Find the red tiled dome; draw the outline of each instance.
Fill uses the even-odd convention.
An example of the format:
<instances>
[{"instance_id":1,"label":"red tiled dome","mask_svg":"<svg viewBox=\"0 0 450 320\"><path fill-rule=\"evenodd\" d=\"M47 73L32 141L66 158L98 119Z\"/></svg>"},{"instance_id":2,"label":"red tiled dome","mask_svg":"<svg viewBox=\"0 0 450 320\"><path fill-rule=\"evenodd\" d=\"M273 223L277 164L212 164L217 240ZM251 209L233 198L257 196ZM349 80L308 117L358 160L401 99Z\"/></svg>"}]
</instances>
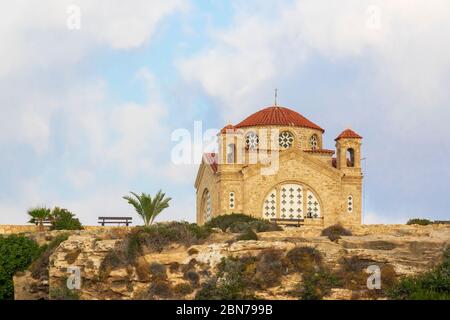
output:
<instances>
[{"instance_id":1,"label":"red tiled dome","mask_svg":"<svg viewBox=\"0 0 450 320\"><path fill-rule=\"evenodd\" d=\"M261 110L251 115L241 122L234 127L238 128L254 126L277 125L284 126L294 126L310 128L320 130L324 132L322 128L312 122L297 112L288 108L284 107L275 106L271 106Z\"/></svg>"},{"instance_id":2,"label":"red tiled dome","mask_svg":"<svg viewBox=\"0 0 450 320\"><path fill-rule=\"evenodd\" d=\"M351 129L347 129L343 131L335 140L336 141L342 138L345 138L362 139L362 137L352 130Z\"/></svg>"}]
</instances>

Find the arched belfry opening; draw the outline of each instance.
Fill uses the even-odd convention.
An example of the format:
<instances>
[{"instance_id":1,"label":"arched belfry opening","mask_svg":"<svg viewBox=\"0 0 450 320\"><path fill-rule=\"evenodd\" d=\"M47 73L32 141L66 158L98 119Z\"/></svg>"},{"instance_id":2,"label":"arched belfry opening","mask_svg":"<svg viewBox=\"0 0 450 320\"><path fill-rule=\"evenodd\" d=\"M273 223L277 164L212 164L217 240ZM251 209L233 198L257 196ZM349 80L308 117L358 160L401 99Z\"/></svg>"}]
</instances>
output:
<instances>
[{"instance_id":1,"label":"arched belfry opening","mask_svg":"<svg viewBox=\"0 0 450 320\"><path fill-rule=\"evenodd\" d=\"M347 162L347 166L350 167L354 167L355 165L355 152L353 148L348 148L346 154Z\"/></svg>"}]
</instances>

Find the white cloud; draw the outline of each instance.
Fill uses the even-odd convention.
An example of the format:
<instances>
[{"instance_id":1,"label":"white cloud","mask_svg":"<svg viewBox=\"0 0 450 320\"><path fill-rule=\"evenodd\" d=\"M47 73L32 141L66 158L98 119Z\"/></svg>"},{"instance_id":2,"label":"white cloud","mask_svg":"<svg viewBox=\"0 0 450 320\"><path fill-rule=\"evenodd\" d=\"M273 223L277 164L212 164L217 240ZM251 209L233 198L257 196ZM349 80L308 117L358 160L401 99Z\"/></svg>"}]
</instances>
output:
<instances>
[{"instance_id":1,"label":"white cloud","mask_svg":"<svg viewBox=\"0 0 450 320\"><path fill-rule=\"evenodd\" d=\"M21 115L19 130L21 135L19 140L22 140L22 142L29 143L37 154L43 154L48 150L49 144L50 131L49 124L49 120L44 118L43 116L37 113L26 112Z\"/></svg>"},{"instance_id":2,"label":"white cloud","mask_svg":"<svg viewBox=\"0 0 450 320\"><path fill-rule=\"evenodd\" d=\"M398 214L387 216L376 212L370 211L369 212L365 212L363 215L363 224L404 224L410 219L404 216L399 216Z\"/></svg>"},{"instance_id":3,"label":"white cloud","mask_svg":"<svg viewBox=\"0 0 450 320\"><path fill-rule=\"evenodd\" d=\"M450 44L443 39L450 31L450 21L447 13L450 8L446 0L427 1L423 0L375 1L345 0L331 3L324 0L299 0L282 6L269 17L255 10L239 15L231 27L213 32L213 45L190 58L180 61L179 65L184 78L190 82L198 82L207 94L217 99L223 106L224 117L230 117L235 121L255 108L255 104L270 100L260 98L262 93L272 91L278 78L287 78L298 72L302 72L302 67L313 58L323 56L333 63L343 59L355 59L364 61L366 72L374 72L368 85L380 88L397 99L398 104L390 111L398 120L405 108L421 113L425 109L436 108L436 104L448 97L446 85L450 71ZM373 24L373 15L379 13L379 27Z\"/></svg>"},{"instance_id":4,"label":"white cloud","mask_svg":"<svg viewBox=\"0 0 450 320\"><path fill-rule=\"evenodd\" d=\"M25 0L18 0L11 2L3 3L0 15L0 41L2 45L2 58L0 62L0 77L7 76L19 71L29 71L35 69L46 71L50 68L55 68L75 64L98 48L127 49L137 48L148 42L153 35L159 23L167 16L186 7L185 3L180 0L135 0L126 2L119 0L80 0L75 2L68 0L45 0L38 3L31 3ZM81 15L81 28L77 30L70 30L67 26L67 22L72 13L66 10L73 5L79 6Z\"/></svg>"}]
</instances>

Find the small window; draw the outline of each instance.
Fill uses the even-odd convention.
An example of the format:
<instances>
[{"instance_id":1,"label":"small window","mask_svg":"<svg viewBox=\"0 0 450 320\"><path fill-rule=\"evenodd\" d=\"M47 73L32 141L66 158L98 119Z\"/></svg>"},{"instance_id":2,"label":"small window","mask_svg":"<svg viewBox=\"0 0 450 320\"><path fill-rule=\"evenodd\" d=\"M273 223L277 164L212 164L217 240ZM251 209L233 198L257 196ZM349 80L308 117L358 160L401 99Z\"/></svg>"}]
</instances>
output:
<instances>
[{"instance_id":1,"label":"small window","mask_svg":"<svg viewBox=\"0 0 450 320\"><path fill-rule=\"evenodd\" d=\"M349 213L352 213L353 211L353 199L352 195L349 195L347 199L347 209Z\"/></svg>"},{"instance_id":2,"label":"small window","mask_svg":"<svg viewBox=\"0 0 450 320\"><path fill-rule=\"evenodd\" d=\"M355 163L354 149L350 148L348 149L347 150L347 166L350 167L354 167Z\"/></svg>"},{"instance_id":3,"label":"small window","mask_svg":"<svg viewBox=\"0 0 450 320\"><path fill-rule=\"evenodd\" d=\"M203 214L204 220L205 222L209 221L212 217L211 199L209 191L207 189L204 191L203 198Z\"/></svg>"},{"instance_id":4,"label":"small window","mask_svg":"<svg viewBox=\"0 0 450 320\"><path fill-rule=\"evenodd\" d=\"M229 144L227 147L227 163L230 164L234 164L236 162L235 155L235 144Z\"/></svg>"},{"instance_id":5,"label":"small window","mask_svg":"<svg viewBox=\"0 0 450 320\"><path fill-rule=\"evenodd\" d=\"M291 147L292 147L294 141L294 137L292 133L288 131L283 131L279 136L279 146L283 149L287 149Z\"/></svg>"},{"instance_id":6,"label":"small window","mask_svg":"<svg viewBox=\"0 0 450 320\"><path fill-rule=\"evenodd\" d=\"M230 209L234 209L236 205L235 202L235 194L234 192L230 192L229 195L229 207Z\"/></svg>"},{"instance_id":7,"label":"small window","mask_svg":"<svg viewBox=\"0 0 450 320\"><path fill-rule=\"evenodd\" d=\"M246 145L248 149L253 150L257 149L259 141L258 135L257 134L253 132L249 132L246 136Z\"/></svg>"},{"instance_id":8,"label":"small window","mask_svg":"<svg viewBox=\"0 0 450 320\"><path fill-rule=\"evenodd\" d=\"M315 134L311 136L310 139L309 143L312 150L314 150L318 149L318 139L317 134L316 136Z\"/></svg>"}]
</instances>

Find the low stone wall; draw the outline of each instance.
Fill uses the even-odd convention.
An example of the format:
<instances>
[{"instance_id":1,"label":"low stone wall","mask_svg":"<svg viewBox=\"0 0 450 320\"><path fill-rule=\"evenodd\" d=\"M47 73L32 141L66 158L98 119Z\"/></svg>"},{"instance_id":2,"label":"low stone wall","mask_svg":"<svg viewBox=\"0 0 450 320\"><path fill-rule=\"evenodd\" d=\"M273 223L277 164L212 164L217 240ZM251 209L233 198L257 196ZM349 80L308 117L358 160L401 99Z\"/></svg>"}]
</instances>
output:
<instances>
[{"instance_id":1,"label":"low stone wall","mask_svg":"<svg viewBox=\"0 0 450 320\"><path fill-rule=\"evenodd\" d=\"M30 233L37 232L39 231L38 226L34 225L0 225L0 235L2 234L7 235L11 234ZM84 226L84 230L89 231L94 231L92 232L98 231L103 232L106 230L114 230L118 229L123 230L131 230L132 227L120 226ZM45 226L43 230L48 231L49 227Z\"/></svg>"},{"instance_id":2,"label":"low stone wall","mask_svg":"<svg viewBox=\"0 0 450 320\"><path fill-rule=\"evenodd\" d=\"M34 225L0 225L0 234L15 234L31 232L36 232L38 231L38 227Z\"/></svg>"}]
</instances>

